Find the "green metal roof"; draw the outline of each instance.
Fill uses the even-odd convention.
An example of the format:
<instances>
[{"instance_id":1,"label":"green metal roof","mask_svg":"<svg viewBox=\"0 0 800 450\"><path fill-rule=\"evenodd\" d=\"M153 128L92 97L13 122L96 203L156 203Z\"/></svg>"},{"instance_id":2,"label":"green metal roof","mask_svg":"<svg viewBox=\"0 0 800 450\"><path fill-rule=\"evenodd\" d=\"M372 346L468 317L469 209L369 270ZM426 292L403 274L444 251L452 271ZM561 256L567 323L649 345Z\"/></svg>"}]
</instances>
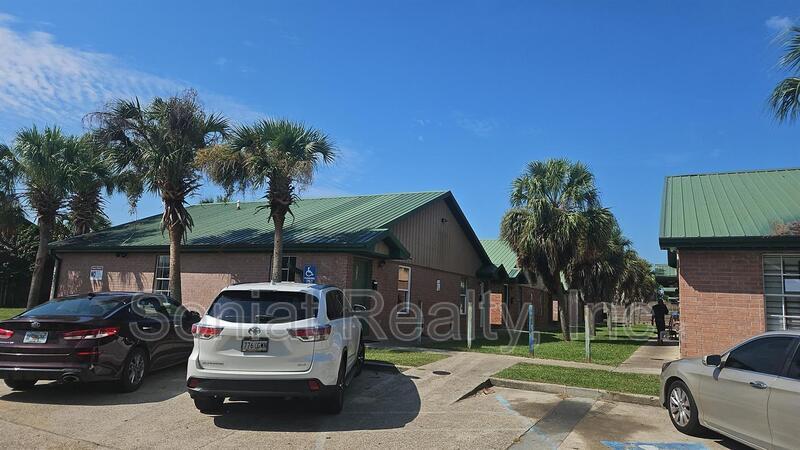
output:
<instances>
[{"instance_id":1,"label":"green metal roof","mask_svg":"<svg viewBox=\"0 0 800 450\"><path fill-rule=\"evenodd\" d=\"M287 250L341 250L371 252L376 241L386 240L393 252L392 256L401 259L408 258L408 252L388 229L390 225L432 201L443 198L450 203L455 203L449 191L389 194L305 199L300 199L292 209L294 217L288 215L284 232L284 243ZM235 202L191 205L187 208L194 220L194 229L188 234L184 249L189 251L203 249L241 249L246 250L271 249L274 230L273 222L268 222L267 210L259 208L264 202L245 202L240 204L240 210ZM132 251L168 247L168 235L160 231L160 214L100 231L52 243L50 247L56 251Z\"/></svg>"},{"instance_id":2,"label":"green metal roof","mask_svg":"<svg viewBox=\"0 0 800 450\"><path fill-rule=\"evenodd\" d=\"M672 267L667 264L653 264L653 274L657 277L664 277L666 278L677 277L677 269Z\"/></svg>"},{"instance_id":3,"label":"green metal roof","mask_svg":"<svg viewBox=\"0 0 800 450\"><path fill-rule=\"evenodd\" d=\"M800 245L800 236L775 236L772 229L775 224L788 223L800 220L800 169L781 169L672 176L666 178L663 192L659 242L662 248L674 248L694 246L743 246Z\"/></svg>"},{"instance_id":4,"label":"green metal roof","mask_svg":"<svg viewBox=\"0 0 800 450\"><path fill-rule=\"evenodd\" d=\"M503 239L482 239L481 243L491 261L496 267L504 269L507 273L508 277L513 279L520 275L521 271L517 266L517 257L515 253Z\"/></svg>"}]
</instances>

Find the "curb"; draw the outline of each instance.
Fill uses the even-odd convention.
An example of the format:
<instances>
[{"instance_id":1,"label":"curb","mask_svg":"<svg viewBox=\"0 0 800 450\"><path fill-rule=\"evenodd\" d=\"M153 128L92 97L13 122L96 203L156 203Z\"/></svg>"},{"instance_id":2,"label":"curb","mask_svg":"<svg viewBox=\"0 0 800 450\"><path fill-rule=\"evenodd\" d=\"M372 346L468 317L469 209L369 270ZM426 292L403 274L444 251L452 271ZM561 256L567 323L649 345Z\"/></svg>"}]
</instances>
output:
<instances>
[{"instance_id":1,"label":"curb","mask_svg":"<svg viewBox=\"0 0 800 450\"><path fill-rule=\"evenodd\" d=\"M513 380L492 377L488 380L492 386L531 391L550 393L563 396L589 398L590 399L629 403L662 408L658 397L645 395L622 393L596 389L576 387L536 382Z\"/></svg>"},{"instance_id":2,"label":"curb","mask_svg":"<svg viewBox=\"0 0 800 450\"><path fill-rule=\"evenodd\" d=\"M398 365L382 362L369 360L365 360L364 363L365 368L368 368L374 370L388 372L394 372L396 373L406 371L415 367Z\"/></svg>"}]
</instances>

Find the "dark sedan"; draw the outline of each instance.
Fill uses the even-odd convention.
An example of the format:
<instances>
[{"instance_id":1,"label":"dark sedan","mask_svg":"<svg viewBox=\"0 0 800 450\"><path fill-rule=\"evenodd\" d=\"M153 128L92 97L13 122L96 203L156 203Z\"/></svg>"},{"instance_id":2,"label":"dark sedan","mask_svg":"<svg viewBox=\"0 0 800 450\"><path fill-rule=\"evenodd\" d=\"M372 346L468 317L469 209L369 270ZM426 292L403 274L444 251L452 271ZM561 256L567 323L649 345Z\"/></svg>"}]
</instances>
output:
<instances>
[{"instance_id":1,"label":"dark sedan","mask_svg":"<svg viewBox=\"0 0 800 450\"><path fill-rule=\"evenodd\" d=\"M54 299L0 323L0 376L10 388L17 390L30 389L39 380L55 380L66 383L117 380L122 391L129 392L137 390L147 372L186 362L193 346L191 326L201 318L197 313L188 311L170 297L158 294L133 292L102 292Z\"/></svg>"}]
</instances>

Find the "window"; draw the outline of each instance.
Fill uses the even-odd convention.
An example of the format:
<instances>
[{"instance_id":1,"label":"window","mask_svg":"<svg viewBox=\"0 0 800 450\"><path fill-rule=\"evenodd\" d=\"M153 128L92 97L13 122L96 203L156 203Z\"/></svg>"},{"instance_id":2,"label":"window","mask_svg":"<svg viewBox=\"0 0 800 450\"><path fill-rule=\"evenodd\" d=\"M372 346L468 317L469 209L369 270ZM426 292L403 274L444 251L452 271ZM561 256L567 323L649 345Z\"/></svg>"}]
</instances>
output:
<instances>
[{"instance_id":1,"label":"window","mask_svg":"<svg viewBox=\"0 0 800 450\"><path fill-rule=\"evenodd\" d=\"M767 331L784 330L800 330L800 255L765 255L763 259L764 284Z\"/></svg>"},{"instance_id":2,"label":"window","mask_svg":"<svg viewBox=\"0 0 800 450\"><path fill-rule=\"evenodd\" d=\"M161 302L157 299L152 297L142 299L138 300L133 306L133 310L138 316L143 317L156 317L160 315L164 312L162 308Z\"/></svg>"},{"instance_id":3,"label":"window","mask_svg":"<svg viewBox=\"0 0 800 450\"><path fill-rule=\"evenodd\" d=\"M398 274L397 301L401 306L398 312L409 312L410 308L410 299L411 277L411 268L404 266L398 266Z\"/></svg>"},{"instance_id":4,"label":"window","mask_svg":"<svg viewBox=\"0 0 800 450\"><path fill-rule=\"evenodd\" d=\"M800 348L795 353L794 357L791 362L789 367L787 377L795 379L800 380Z\"/></svg>"},{"instance_id":5,"label":"window","mask_svg":"<svg viewBox=\"0 0 800 450\"><path fill-rule=\"evenodd\" d=\"M787 358L788 351L794 348L794 339L790 337L768 337L755 340L747 343L737 348L730 353L725 363L725 367L755 372L772 375L778 375L782 370Z\"/></svg>"},{"instance_id":6,"label":"window","mask_svg":"<svg viewBox=\"0 0 800 450\"><path fill-rule=\"evenodd\" d=\"M467 313L468 303L467 291L468 287L468 283L466 278L461 278L460 283L459 297L460 313L463 315Z\"/></svg>"},{"instance_id":7,"label":"window","mask_svg":"<svg viewBox=\"0 0 800 450\"><path fill-rule=\"evenodd\" d=\"M52 300L35 307L21 314L21 317L42 316L67 317L78 317L82 316L99 317L103 317L121 307L131 297L109 294L98 294L100 295L79 296L69 297Z\"/></svg>"},{"instance_id":8,"label":"window","mask_svg":"<svg viewBox=\"0 0 800 450\"><path fill-rule=\"evenodd\" d=\"M317 317L318 307L317 297L298 292L252 291L245 291L225 290L217 297L210 307L207 314L212 317L229 322L242 323L282 323L303 320L309 318Z\"/></svg>"},{"instance_id":9,"label":"window","mask_svg":"<svg viewBox=\"0 0 800 450\"><path fill-rule=\"evenodd\" d=\"M510 305L510 300L509 285L504 283L502 292L503 296L503 301L506 305Z\"/></svg>"},{"instance_id":10,"label":"window","mask_svg":"<svg viewBox=\"0 0 800 450\"><path fill-rule=\"evenodd\" d=\"M340 319L344 317L344 301L342 292L337 290L333 290L326 294L326 301L327 315L329 320L333 320Z\"/></svg>"},{"instance_id":11,"label":"window","mask_svg":"<svg viewBox=\"0 0 800 450\"><path fill-rule=\"evenodd\" d=\"M282 259L281 277L281 281L294 282L297 271L297 260L295 256L283 256Z\"/></svg>"},{"instance_id":12,"label":"window","mask_svg":"<svg viewBox=\"0 0 800 450\"><path fill-rule=\"evenodd\" d=\"M169 255L158 255L157 258L154 277L154 283L153 292L168 295L170 294L169 285L169 279L170 275L169 266Z\"/></svg>"}]
</instances>

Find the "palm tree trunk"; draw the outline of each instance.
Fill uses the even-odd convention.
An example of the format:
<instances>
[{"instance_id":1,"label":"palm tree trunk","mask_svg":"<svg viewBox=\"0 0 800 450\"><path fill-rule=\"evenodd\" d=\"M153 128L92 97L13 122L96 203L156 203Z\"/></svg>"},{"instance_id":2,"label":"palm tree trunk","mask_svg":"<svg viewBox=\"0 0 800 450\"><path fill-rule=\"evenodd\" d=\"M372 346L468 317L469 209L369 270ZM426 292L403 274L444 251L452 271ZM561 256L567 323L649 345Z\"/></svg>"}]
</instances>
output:
<instances>
[{"instance_id":1,"label":"palm tree trunk","mask_svg":"<svg viewBox=\"0 0 800 450\"><path fill-rule=\"evenodd\" d=\"M177 302L182 303L181 272L181 245L183 237L183 227L175 223L169 230L170 242L169 267L169 272L170 276L169 285L171 295Z\"/></svg>"},{"instance_id":2,"label":"palm tree trunk","mask_svg":"<svg viewBox=\"0 0 800 450\"><path fill-rule=\"evenodd\" d=\"M272 218L274 223L274 240L273 255L271 276L271 280L277 282L281 281L282 260L283 250L283 228L285 221L285 216L278 214L274 214Z\"/></svg>"},{"instance_id":3,"label":"palm tree trunk","mask_svg":"<svg viewBox=\"0 0 800 450\"><path fill-rule=\"evenodd\" d=\"M570 327L569 320L569 303L568 294L562 290L561 291L558 296L559 316L559 320L562 333L563 337L565 341L571 341Z\"/></svg>"},{"instance_id":4,"label":"palm tree trunk","mask_svg":"<svg viewBox=\"0 0 800 450\"><path fill-rule=\"evenodd\" d=\"M27 304L28 309L38 306L44 281L44 278L48 252L47 246L51 237L53 223L51 219L40 216L38 220L39 236L39 243L35 260L29 293Z\"/></svg>"}]
</instances>

